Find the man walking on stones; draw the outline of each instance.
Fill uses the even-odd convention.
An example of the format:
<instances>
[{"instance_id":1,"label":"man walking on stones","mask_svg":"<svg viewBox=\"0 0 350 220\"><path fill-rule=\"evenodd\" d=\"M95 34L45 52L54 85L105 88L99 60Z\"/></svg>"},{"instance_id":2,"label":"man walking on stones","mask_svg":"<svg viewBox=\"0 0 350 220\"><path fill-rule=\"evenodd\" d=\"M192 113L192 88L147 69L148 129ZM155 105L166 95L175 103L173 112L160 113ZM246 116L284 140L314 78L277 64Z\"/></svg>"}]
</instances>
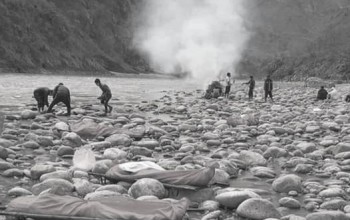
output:
<instances>
[{"instance_id":1,"label":"man walking on stones","mask_svg":"<svg viewBox=\"0 0 350 220\"><path fill-rule=\"evenodd\" d=\"M67 114L65 115L70 115L71 113L70 96L70 92L68 88L63 85L63 83L59 83L55 88L53 92L53 100L48 109L48 112L51 112L53 107L57 104L61 102L65 104L67 108Z\"/></svg>"},{"instance_id":2,"label":"man walking on stones","mask_svg":"<svg viewBox=\"0 0 350 220\"><path fill-rule=\"evenodd\" d=\"M102 91L102 95L97 99L100 99L102 104L104 104L105 109L105 113L111 113L113 108L108 103L112 96L110 88L105 84L102 84L100 80L101 79L95 79L95 83ZM109 111L108 109L109 107Z\"/></svg>"},{"instance_id":3,"label":"man walking on stones","mask_svg":"<svg viewBox=\"0 0 350 220\"><path fill-rule=\"evenodd\" d=\"M270 75L268 75L264 83L265 99L265 103L267 100L268 95L271 99L273 103L273 97L272 93L273 87L273 82L271 78L270 79Z\"/></svg>"},{"instance_id":4,"label":"man walking on stones","mask_svg":"<svg viewBox=\"0 0 350 220\"><path fill-rule=\"evenodd\" d=\"M255 81L253 77L254 76L250 76L250 80L246 83L243 84L248 84L249 86L249 93L248 91L249 100L253 99L253 94L255 86Z\"/></svg>"}]
</instances>

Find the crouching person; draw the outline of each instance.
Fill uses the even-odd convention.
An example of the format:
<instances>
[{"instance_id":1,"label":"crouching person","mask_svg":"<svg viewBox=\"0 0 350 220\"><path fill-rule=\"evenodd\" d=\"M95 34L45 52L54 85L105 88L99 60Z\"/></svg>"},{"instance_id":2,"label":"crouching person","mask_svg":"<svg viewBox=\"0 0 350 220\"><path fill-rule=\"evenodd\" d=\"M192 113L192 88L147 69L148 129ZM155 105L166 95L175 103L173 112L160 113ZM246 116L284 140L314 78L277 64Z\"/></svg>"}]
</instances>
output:
<instances>
[{"instance_id":1,"label":"crouching person","mask_svg":"<svg viewBox=\"0 0 350 220\"><path fill-rule=\"evenodd\" d=\"M70 96L70 92L68 88L63 85L63 83L59 83L55 88L53 91L53 100L50 106L49 107L48 112L51 112L53 107L57 104L61 102L65 104L67 108L67 115L70 115L71 113Z\"/></svg>"},{"instance_id":2,"label":"crouching person","mask_svg":"<svg viewBox=\"0 0 350 220\"><path fill-rule=\"evenodd\" d=\"M53 94L53 90L48 89L50 88L44 87L40 87L34 90L34 98L35 98L37 102L38 110L39 112L44 111L45 104L48 108L49 107L48 96Z\"/></svg>"},{"instance_id":3,"label":"crouching person","mask_svg":"<svg viewBox=\"0 0 350 220\"><path fill-rule=\"evenodd\" d=\"M346 96L345 100L346 102L350 102L350 94Z\"/></svg>"},{"instance_id":4,"label":"crouching person","mask_svg":"<svg viewBox=\"0 0 350 220\"><path fill-rule=\"evenodd\" d=\"M323 87L325 86L321 86L320 90L318 92L317 96L317 100L326 100L328 97L328 93L326 89Z\"/></svg>"}]
</instances>

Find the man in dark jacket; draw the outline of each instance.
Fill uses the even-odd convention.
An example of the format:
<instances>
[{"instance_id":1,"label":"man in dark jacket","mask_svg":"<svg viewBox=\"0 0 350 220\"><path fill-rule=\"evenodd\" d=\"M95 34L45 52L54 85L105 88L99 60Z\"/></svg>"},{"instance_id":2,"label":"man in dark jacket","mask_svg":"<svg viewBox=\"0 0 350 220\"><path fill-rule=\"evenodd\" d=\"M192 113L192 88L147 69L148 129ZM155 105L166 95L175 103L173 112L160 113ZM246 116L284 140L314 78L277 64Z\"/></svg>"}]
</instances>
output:
<instances>
[{"instance_id":1,"label":"man in dark jacket","mask_svg":"<svg viewBox=\"0 0 350 220\"><path fill-rule=\"evenodd\" d=\"M39 112L44 110L44 108L45 104L48 108L49 107L48 98L49 95L52 95L53 91L46 87L40 87L34 90L34 98L35 98L37 102L38 110Z\"/></svg>"},{"instance_id":2,"label":"man in dark jacket","mask_svg":"<svg viewBox=\"0 0 350 220\"><path fill-rule=\"evenodd\" d=\"M318 92L317 96L317 100L323 100L327 99L328 95L328 93L325 89L324 86L321 86L320 90Z\"/></svg>"},{"instance_id":3,"label":"man in dark jacket","mask_svg":"<svg viewBox=\"0 0 350 220\"><path fill-rule=\"evenodd\" d=\"M249 99L253 99L253 93L255 86L255 81L253 77L254 76L250 76L250 81L249 81L246 83L243 84L247 84L249 85L249 89L248 96L249 94Z\"/></svg>"},{"instance_id":4,"label":"man in dark jacket","mask_svg":"<svg viewBox=\"0 0 350 220\"><path fill-rule=\"evenodd\" d=\"M49 107L48 112L51 112L53 107L57 104L61 102L65 104L67 108L67 115L70 115L71 113L70 96L70 92L68 88L63 85L63 83L59 83L55 88L53 92L53 100Z\"/></svg>"},{"instance_id":5,"label":"man in dark jacket","mask_svg":"<svg viewBox=\"0 0 350 220\"><path fill-rule=\"evenodd\" d=\"M270 75L268 75L264 83L265 99L265 103L267 100L268 95L271 99L273 101L272 91L273 89L273 82L271 78L270 79Z\"/></svg>"}]
</instances>

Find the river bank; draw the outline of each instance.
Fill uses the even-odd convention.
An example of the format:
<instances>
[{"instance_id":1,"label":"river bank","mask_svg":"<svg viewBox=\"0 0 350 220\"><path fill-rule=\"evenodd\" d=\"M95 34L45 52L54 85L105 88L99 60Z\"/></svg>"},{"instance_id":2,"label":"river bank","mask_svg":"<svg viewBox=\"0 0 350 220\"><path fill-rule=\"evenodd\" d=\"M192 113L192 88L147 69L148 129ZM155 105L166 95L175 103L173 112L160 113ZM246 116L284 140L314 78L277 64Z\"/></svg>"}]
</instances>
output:
<instances>
[{"instance_id":1,"label":"river bank","mask_svg":"<svg viewBox=\"0 0 350 220\"><path fill-rule=\"evenodd\" d=\"M298 215L302 219L308 219L316 212L324 214L323 210L342 210L337 215L342 216L349 212L350 174L348 167L348 161L350 149L350 106L341 99L322 102L315 101L316 88L308 88L296 83L276 83L274 93L274 102L263 102L260 82L258 83L255 101L247 101L246 88L237 83L229 99L202 99L203 91L202 86L192 82L177 80L100 78L112 86L112 94L117 94L111 102L115 107L112 114L104 116L102 107L95 98L100 92L93 82L93 78L66 77L61 76L50 79L21 76L24 81L14 82L17 76L8 76L14 84L2 84L1 91L13 106L5 110L6 117L0 143L2 147L0 167L3 172L1 197L6 205L13 197L39 193L56 185L61 187L61 193L72 195L81 198L100 195L98 188L104 188L96 177L87 175L85 171L76 172L72 160L74 152L82 146L91 146L97 161L92 171L104 174L113 166L132 161L151 161L166 170L187 171L215 167L215 174L208 187L199 196L185 195L192 201L190 206L204 208L205 212L190 212L191 219L200 219L207 213L217 214L222 219L243 219L254 216L291 219L290 215ZM60 116L66 111L63 106L56 107L56 114L39 114L30 110L35 106L35 102L29 98L31 89L44 83L52 87L62 81L72 89L73 113L71 117ZM140 195L131 192L138 184L126 184L121 181L115 184L108 181L109 186L120 189L116 193L137 199L145 195L156 195L161 198L177 198L174 194L153 189L151 184L145 183L146 188L139 189ZM112 129L116 133L86 138L95 127L99 130ZM347 93L348 84L337 87L341 93ZM117 196L114 191L107 196ZM86 188L82 191L81 180Z\"/></svg>"}]
</instances>

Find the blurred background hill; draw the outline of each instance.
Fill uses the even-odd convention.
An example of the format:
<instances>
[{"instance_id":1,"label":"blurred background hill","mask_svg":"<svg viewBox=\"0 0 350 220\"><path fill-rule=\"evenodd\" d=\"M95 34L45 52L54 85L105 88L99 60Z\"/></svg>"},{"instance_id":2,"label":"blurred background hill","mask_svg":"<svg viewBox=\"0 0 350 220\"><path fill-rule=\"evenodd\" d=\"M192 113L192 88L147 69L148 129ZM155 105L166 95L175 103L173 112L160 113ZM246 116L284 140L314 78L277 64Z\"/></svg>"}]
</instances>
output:
<instances>
[{"instance_id":1,"label":"blurred background hill","mask_svg":"<svg viewBox=\"0 0 350 220\"><path fill-rule=\"evenodd\" d=\"M246 74L253 74L262 75L271 74L276 78L282 78L290 80L298 80L308 77L317 77L348 80L350 79L350 45L349 41L350 37L350 1L346 0L269 0L261 1L257 0L247 2L250 17L247 17L247 24L252 33L252 36L239 68L239 72Z\"/></svg>"}]
</instances>

